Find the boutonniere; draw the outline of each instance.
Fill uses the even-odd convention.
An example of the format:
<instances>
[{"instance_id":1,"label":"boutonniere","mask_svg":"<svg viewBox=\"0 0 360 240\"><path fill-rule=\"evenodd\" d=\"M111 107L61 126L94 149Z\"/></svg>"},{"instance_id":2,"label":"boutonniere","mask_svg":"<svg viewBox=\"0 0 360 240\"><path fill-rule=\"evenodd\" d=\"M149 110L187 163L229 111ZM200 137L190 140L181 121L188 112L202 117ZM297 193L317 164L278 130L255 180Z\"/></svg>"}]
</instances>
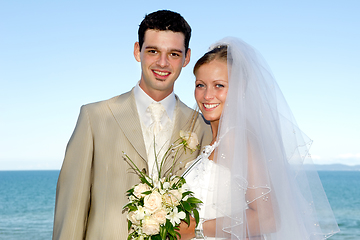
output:
<instances>
[{"instance_id":1,"label":"boutonniere","mask_svg":"<svg viewBox=\"0 0 360 240\"><path fill-rule=\"evenodd\" d=\"M190 148L191 153L195 151L200 147L197 135L193 132L180 130L180 138L182 139L182 143L184 147L185 152L187 147L189 150Z\"/></svg>"}]
</instances>

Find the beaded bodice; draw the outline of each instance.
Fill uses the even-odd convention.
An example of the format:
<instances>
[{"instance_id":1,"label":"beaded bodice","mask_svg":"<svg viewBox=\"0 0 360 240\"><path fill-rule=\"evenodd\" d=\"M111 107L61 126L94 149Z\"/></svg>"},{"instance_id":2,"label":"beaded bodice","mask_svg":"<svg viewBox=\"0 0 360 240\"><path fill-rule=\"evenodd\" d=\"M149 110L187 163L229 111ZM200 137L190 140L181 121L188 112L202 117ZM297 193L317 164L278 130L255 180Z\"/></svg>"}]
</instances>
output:
<instances>
[{"instance_id":1,"label":"beaded bodice","mask_svg":"<svg viewBox=\"0 0 360 240\"><path fill-rule=\"evenodd\" d=\"M185 176L186 181L190 188L190 190L194 192L195 197L196 197L203 201L199 213L201 218L205 218L209 219L211 218L215 218L215 213L209 215L208 211L205 217L205 206L212 203L212 193L214 189L211 177L214 172L216 168L216 164L211 160L209 160L209 157L214 150L218 145L216 141L213 145L209 145L204 147L200 155L194 161L190 163L188 167L190 169Z\"/></svg>"}]
</instances>

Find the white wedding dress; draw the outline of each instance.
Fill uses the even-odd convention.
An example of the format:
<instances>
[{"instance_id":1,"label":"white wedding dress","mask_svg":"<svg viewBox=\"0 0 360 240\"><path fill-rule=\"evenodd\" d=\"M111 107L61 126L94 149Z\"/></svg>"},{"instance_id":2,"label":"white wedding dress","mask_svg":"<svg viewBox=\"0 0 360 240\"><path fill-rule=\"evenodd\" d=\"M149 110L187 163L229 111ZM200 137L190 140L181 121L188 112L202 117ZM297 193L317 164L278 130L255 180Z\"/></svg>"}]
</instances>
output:
<instances>
[{"instance_id":1,"label":"white wedding dress","mask_svg":"<svg viewBox=\"0 0 360 240\"><path fill-rule=\"evenodd\" d=\"M199 213L201 219L204 219L205 215L204 211L205 207L204 206L211 204L211 199L212 193L214 189L211 179L211 173L215 172L216 164L211 160L209 160L209 157L213 151L216 147L217 143L212 145L205 146L203 150L199 156L193 161L189 163L187 168L190 169L184 176L186 180L186 182L189 186L191 191L194 192L194 196L202 201L201 207ZM215 215L207 214L207 217L211 217L215 218Z\"/></svg>"},{"instance_id":2,"label":"white wedding dress","mask_svg":"<svg viewBox=\"0 0 360 240\"><path fill-rule=\"evenodd\" d=\"M210 184L212 183L211 174L215 171L216 165L212 160L209 160L209 157L216 147L217 143L216 142L212 145L205 146L201 153L194 161L190 162L188 167L189 171L185 173L184 177L192 192L194 192L194 196L199 199L204 203L201 205L199 210L200 222L211 219L214 219L216 216L215 212L207 212L205 219L205 209L212 209L204 206L211 205L211 200L212 194L214 190L214 184ZM212 239L211 237L206 239Z\"/></svg>"},{"instance_id":3,"label":"white wedding dress","mask_svg":"<svg viewBox=\"0 0 360 240\"><path fill-rule=\"evenodd\" d=\"M219 213L215 208L213 203L214 201L214 191L215 181L214 177L217 170L218 173L221 169L222 174L222 178L224 183L230 183L231 176L230 175L230 171L227 169L223 169L212 160L208 158L220 143L216 141L213 145L209 145L204 147L199 156L194 160L188 163L189 164L185 167L189 170L185 172L183 176L186 180L186 182L189 186L190 190L193 192L195 197L199 199L204 203L200 205L199 213L200 219L200 223L219 217L223 217L225 215ZM247 204L245 204L245 195L243 199L244 206L243 208L244 210L248 208ZM267 240L266 234L261 237L259 236L257 239ZM218 239L220 238L208 237L205 236L205 239L210 240Z\"/></svg>"},{"instance_id":4,"label":"white wedding dress","mask_svg":"<svg viewBox=\"0 0 360 240\"><path fill-rule=\"evenodd\" d=\"M219 213L212 207L213 203L215 180L213 177L216 171L219 171L219 166L213 161L208 158L218 145L216 141L213 145L209 145L204 147L200 154L195 160L188 163L187 167L188 171L185 172L183 176L186 180L186 182L189 186L191 191L194 192L194 197L198 198L203 202L200 206L199 213L201 223L207 220L216 219L214 218L219 217ZM230 171L226 170L222 170L226 172L222 175L230 181ZM215 238L210 237L206 237L206 239L210 240Z\"/></svg>"}]
</instances>

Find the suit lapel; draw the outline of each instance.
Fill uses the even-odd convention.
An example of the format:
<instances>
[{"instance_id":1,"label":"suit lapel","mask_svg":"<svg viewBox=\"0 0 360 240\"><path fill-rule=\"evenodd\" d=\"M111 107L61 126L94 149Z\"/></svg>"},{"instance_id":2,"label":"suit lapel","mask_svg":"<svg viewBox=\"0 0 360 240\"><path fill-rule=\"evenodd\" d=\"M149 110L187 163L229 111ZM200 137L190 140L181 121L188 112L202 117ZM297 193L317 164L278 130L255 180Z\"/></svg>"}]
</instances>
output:
<instances>
[{"instance_id":1,"label":"suit lapel","mask_svg":"<svg viewBox=\"0 0 360 240\"><path fill-rule=\"evenodd\" d=\"M180 130L187 130L186 128L186 124L188 121L190 116L187 116L185 112L183 110L184 104L177 98L176 97L177 101L175 111L176 116L175 118L173 131L170 143L172 143L176 141L179 137L179 134Z\"/></svg>"},{"instance_id":2,"label":"suit lapel","mask_svg":"<svg viewBox=\"0 0 360 240\"><path fill-rule=\"evenodd\" d=\"M119 126L130 143L135 149L143 159L147 159L147 157L141 127L134 96L133 90L121 95L113 102L109 103L109 107L111 110Z\"/></svg>"},{"instance_id":3,"label":"suit lapel","mask_svg":"<svg viewBox=\"0 0 360 240\"><path fill-rule=\"evenodd\" d=\"M190 127L190 124L191 110L176 97L177 103L176 102L175 115L176 113L175 118L173 131L170 143L171 144L178 140L180 136L179 134L181 129L182 130L188 131ZM182 149L181 148L177 154L176 159L177 161L175 167L175 172L180 167L179 165L182 158L184 154L184 150ZM171 169L172 165L172 161L170 159L172 159L173 158L169 158L169 160L164 164L163 173L167 172Z\"/></svg>"},{"instance_id":4,"label":"suit lapel","mask_svg":"<svg viewBox=\"0 0 360 240\"><path fill-rule=\"evenodd\" d=\"M130 143L142 158L147 162L147 156L141 127L136 105L135 98L133 91L131 91L121 95L114 101L109 103L109 107L113 114L119 126ZM170 144L174 143L174 142L180 138L179 134L180 130L189 130L190 120L191 115L192 111L176 97L176 102L174 126ZM165 164L163 169L163 173L169 170L172 166L171 157ZM176 157L178 165L181 158L184 157L184 150L180 150ZM177 166L176 169L177 169L181 166Z\"/></svg>"}]
</instances>

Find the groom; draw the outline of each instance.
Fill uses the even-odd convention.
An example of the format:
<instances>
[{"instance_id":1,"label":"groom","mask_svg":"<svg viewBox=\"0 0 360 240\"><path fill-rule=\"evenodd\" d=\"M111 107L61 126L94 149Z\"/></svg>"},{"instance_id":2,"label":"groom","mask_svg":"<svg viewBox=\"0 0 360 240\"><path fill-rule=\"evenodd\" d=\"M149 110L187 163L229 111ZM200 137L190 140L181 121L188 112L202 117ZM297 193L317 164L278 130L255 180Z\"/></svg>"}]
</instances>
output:
<instances>
[{"instance_id":1,"label":"groom","mask_svg":"<svg viewBox=\"0 0 360 240\"><path fill-rule=\"evenodd\" d=\"M124 151L144 173L153 173L154 159L153 151L154 147L167 146L179 138L179 131L185 129L192 112L173 92L174 83L181 71L190 62L190 49L188 48L191 32L190 26L178 13L162 10L147 15L141 23L138 32L139 38L134 47L134 55L136 60L141 63L141 79L131 91L107 100L82 106L76 127L67 146L65 157L59 177L57 187L53 239L71 240L76 239L127 239L127 220L122 208L128 201L125 192L140 181L138 177L130 168L123 156ZM200 116L196 122L194 129L202 145L210 144L211 139L210 129ZM187 151L181 155L179 161L180 165L175 169L179 175L183 172L186 161L194 159L198 154ZM155 132L158 137L153 141Z\"/></svg>"}]
</instances>

